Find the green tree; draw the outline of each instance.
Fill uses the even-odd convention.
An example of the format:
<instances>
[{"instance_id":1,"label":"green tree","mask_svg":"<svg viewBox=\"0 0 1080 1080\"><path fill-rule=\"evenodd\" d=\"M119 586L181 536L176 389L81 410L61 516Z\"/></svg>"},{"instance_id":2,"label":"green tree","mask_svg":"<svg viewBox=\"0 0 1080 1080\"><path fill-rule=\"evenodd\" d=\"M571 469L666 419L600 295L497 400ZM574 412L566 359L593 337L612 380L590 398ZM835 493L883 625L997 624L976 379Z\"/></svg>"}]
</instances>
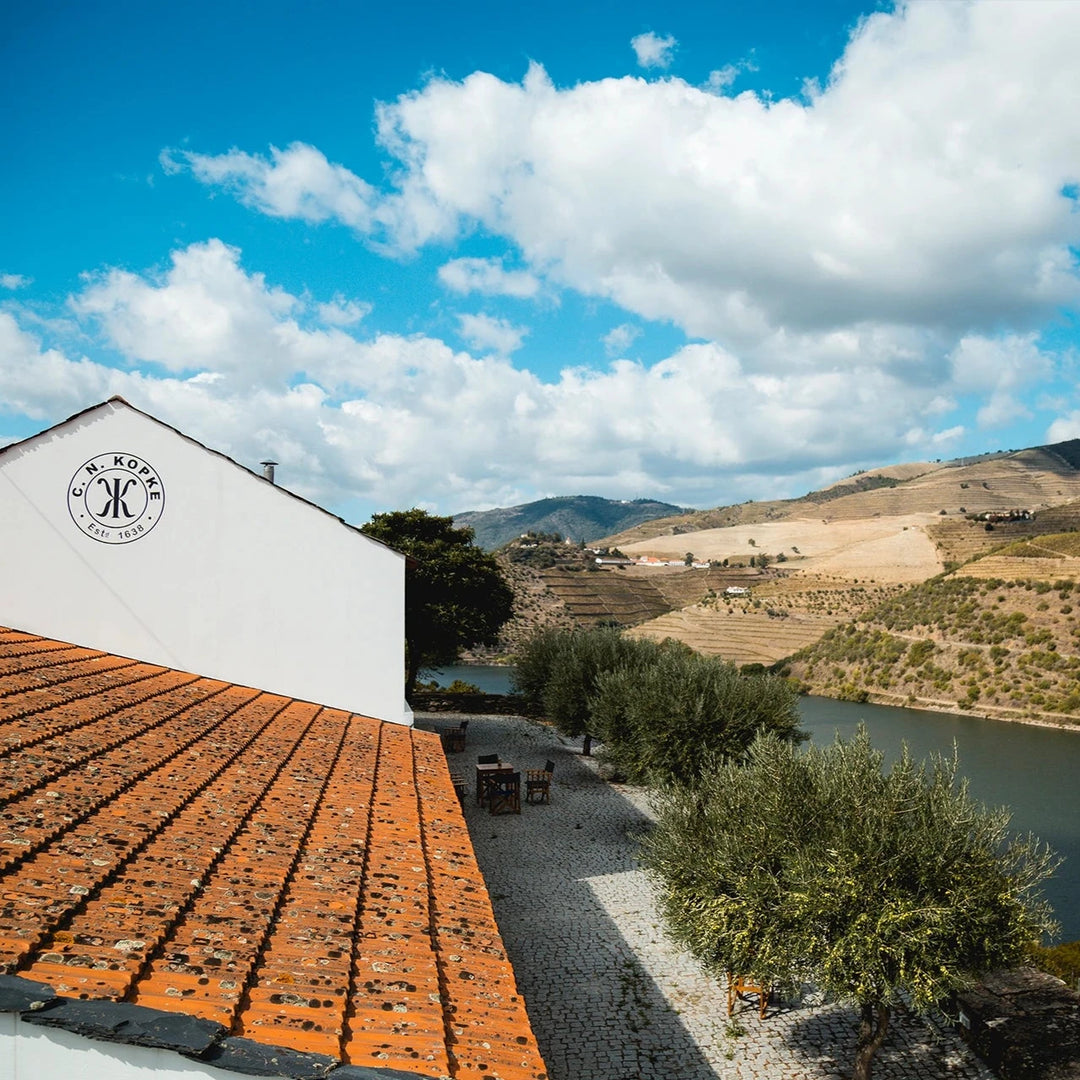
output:
<instances>
[{"instance_id":1,"label":"green tree","mask_svg":"<svg viewBox=\"0 0 1080 1080\"><path fill-rule=\"evenodd\" d=\"M620 667L644 665L659 646L651 641L625 638L616 627L600 627L590 630L541 630L525 642L517 654L514 681L515 690L540 709L561 733L571 737L584 736L583 754L590 755L592 738L598 734L592 713L592 702L600 675Z\"/></svg>"},{"instance_id":2,"label":"green tree","mask_svg":"<svg viewBox=\"0 0 1080 1080\"><path fill-rule=\"evenodd\" d=\"M644 843L644 862L661 880L663 913L671 933L717 976L730 970L774 984L797 986L809 980L834 997L855 1001L861 1015L852 1077L869 1080L874 1056L887 1034L891 1009L905 996L916 1010L929 1011L981 972L1017 962L1031 943L1052 928L1049 908L1038 890L1055 861L1033 838L1009 838L1007 811L988 811L972 800L952 758L916 764L906 754L887 772L862 729L852 741L802 752L772 736L756 740L745 765L725 764L711 771L694 787L667 788L657 798L658 825Z\"/></svg>"},{"instance_id":3,"label":"green tree","mask_svg":"<svg viewBox=\"0 0 1080 1080\"><path fill-rule=\"evenodd\" d=\"M589 702L592 724L618 774L635 783L693 782L709 767L724 759L742 760L756 735L767 730L786 740L798 741L806 737L799 729L797 694L786 680L763 672L743 676L733 664L698 654L679 642L667 641L633 664L624 664L600 674Z\"/></svg>"},{"instance_id":4,"label":"green tree","mask_svg":"<svg viewBox=\"0 0 1080 1080\"><path fill-rule=\"evenodd\" d=\"M405 588L406 696L412 692L419 669L455 662L464 646L494 644L501 626L513 615L513 595L493 557L473 544L473 529L453 527L453 518L435 516L416 509L375 514L361 531L408 556Z\"/></svg>"}]
</instances>

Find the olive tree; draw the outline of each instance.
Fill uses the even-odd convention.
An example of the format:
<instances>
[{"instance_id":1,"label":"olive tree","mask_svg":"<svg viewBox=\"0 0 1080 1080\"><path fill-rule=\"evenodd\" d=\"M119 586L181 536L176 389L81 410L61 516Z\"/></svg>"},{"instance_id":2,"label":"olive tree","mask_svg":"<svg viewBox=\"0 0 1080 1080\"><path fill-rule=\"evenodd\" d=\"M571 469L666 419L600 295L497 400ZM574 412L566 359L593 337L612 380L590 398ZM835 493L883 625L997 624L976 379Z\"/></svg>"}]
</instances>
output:
<instances>
[{"instance_id":1,"label":"olive tree","mask_svg":"<svg viewBox=\"0 0 1080 1080\"><path fill-rule=\"evenodd\" d=\"M668 642L656 648L646 663L620 666L599 674L590 703L593 725L617 774L634 783L691 782L712 765L724 759L742 760L757 734L771 732L784 740L798 741L806 737L800 730L796 693L787 680L765 673L744 675L731 663L696 653L680 643Z\"/></svg>"},{"instance_id":2,"label":"olive tree","mask_svg":"<svg viewBox=\"0 0 1080 1080\"><path fill-rule=\"evenodd\" d=\"M614 626L586 630L541 630L523 643L517 655L514 682L514 690L540 709L561 733L572 737L584 736L583 754L590 755L592 739L599 734L592 713L592 702L600 676L618 668L644 665L659 648L654 642L627 638Z\"/></svg>"},{"instance_id":3,"label":"olive tree","mask_svg":"<svg viewBox=\"0 0 1080 1080\"><path fill-rule=\"evenodd\" d=\"M1049 908L1039 890L1055 861L1034 839L1009 836L1007 811L986 809L975 802L958 776L956 757L916 764L906 753L887 772L862 729L850 742L801 751L775 737L761 737L751 747L745 764L720 764L693 786L668 787L656 796L657 826L644 842L644 861L660 880L664 917L671 934L717 975L731 970L773 984L814 984L835 998L853 1001L861 1014L852 1074L855 1080L870 1080L874 1056L886 1038L891 1010L902 998L917 1011L931 1011L980 972L1018 962L1027 946L1052 928Z\"/></svg>"}]
</instances>

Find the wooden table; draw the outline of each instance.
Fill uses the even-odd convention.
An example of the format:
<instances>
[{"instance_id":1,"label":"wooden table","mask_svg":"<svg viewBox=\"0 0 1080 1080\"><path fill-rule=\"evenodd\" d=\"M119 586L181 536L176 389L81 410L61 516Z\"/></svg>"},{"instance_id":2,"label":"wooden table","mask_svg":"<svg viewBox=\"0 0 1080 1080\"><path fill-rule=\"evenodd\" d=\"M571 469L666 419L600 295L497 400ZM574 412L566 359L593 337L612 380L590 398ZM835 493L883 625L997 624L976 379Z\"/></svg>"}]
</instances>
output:
<instances>
[{"instance_id":1,"label":"wooden table","mask_svg":"<svg viewBox=\"0 0 1080 1080\"><path fill-rule=\"evenodd\" d=\"M512 765L504 762L486 764L476 764L476 801L478 805L483 805L486 800L486 787L488 779L492 776L499 773L511 773L515 771Z\"/></svg>"}]
</instances>

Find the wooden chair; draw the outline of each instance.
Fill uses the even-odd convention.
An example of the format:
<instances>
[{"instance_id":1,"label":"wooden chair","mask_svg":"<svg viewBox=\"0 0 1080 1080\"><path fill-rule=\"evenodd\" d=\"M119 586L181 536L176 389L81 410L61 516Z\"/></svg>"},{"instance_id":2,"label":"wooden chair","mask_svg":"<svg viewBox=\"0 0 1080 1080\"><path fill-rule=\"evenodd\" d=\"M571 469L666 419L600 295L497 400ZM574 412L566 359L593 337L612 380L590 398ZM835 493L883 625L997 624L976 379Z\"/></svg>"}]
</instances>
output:
<instances>
[{"instance_id":1,"label":"wooden chair","mask_svg":"<svg viewBox=\"0 0 1080 1080\"><path fill-rule=\"evenodd\" d=\"M520 791L520 772L495 773L488 778L486 795L489 807L489 811L491 815L511 813L521 814Z\"/></svg>"},{"instance_id":2,"label":"wooden chair","mask_svg":"<svg viewBox=\"0 0 1080 1080\"><path fill-rule=\"evenodd\" d=\"M450 771L450 778L456 794L463 809L464 809L464 801L467 794L467 783L464 774L452 771Z\"/></svg>"},{"instance_id":3,"label":"wooden chair","mask_svg":"<svg viewBox=\"0 0 1080 1080\"><path fill-rule=\"evenodd\" d=\"M727 999L728 1016L730 1017L733 1013L736 1000L743 1000L748 995L756 995L759 1003L759 1017L764 1020L770 996L770 987L748 976L737 975L728 970L727 975L728 988Z\"/></svg>"},{"instance_id":4,"label":"wooden chair","mask_svg":"<svg viewBox=\"0 0 1080 1080\"><path fill-rule=\"evenodd\" d=\"M444 752L449 753L455 753L464 751L465 747L468 721L462 721L458 727L443 732L442 737Z\"/></svg>"},{"instance_id":5,"label":"wooden chair","mask_svg":"<svg viewBox=\"0 0 1080 1080\"><path fill-rule=\"evenodd\" d=\"M526 801L530 803L535 802L549 803L550 799L550 785L554 768L554 761L547 760L543 769L526 770Z\"/></svg>"}]
</instances>

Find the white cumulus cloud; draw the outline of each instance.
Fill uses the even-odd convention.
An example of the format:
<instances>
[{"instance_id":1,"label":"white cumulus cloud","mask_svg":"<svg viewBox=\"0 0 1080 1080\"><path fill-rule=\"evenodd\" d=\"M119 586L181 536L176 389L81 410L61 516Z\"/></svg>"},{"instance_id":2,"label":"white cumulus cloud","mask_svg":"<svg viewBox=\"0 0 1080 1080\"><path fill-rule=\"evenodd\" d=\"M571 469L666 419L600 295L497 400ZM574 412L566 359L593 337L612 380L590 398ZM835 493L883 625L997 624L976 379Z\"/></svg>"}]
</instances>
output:
<instances>
[{"instance_id":1,"label":"white cumulus cloud","mask_svg":"<svg viewBox=\"0 0 1080 1080\"><path fill-rule=\"evenodd\" d=\"M323 323L335 326L349 326L359 322L371 313L373 306L369 303L362 303L355 300L347 299L339 293L334 296L331 301L318 304L317 308L318 316Z\"/></svg>"},{"instance_id":2,"label":"white cumulus cloud","mask_svg":"<svg viewBox=\"0 0 1080 1080\"><path fill-rule=\"evenodd\" d=\"M688 344L652 366L620 358L601 371L569 366L550 381L514 367L506 358L525 331L495 318L475 316L461 326L473 335L473 354L426 335L370 334L317 323L318 300L290 294L244 266L238 250L212 240L174 251L168 268L144 274L110 271L91 279L70 301L71 309L100 346L124 353L130 368L122 371L51 347L14 312L0 312L0 398L26 415L53 421L116 393L248 465L274 455L286 485L328 506L362 499L383 508L423 502L447 511L524 501L545 492L601 490L617 498L659 494L689 504L761 496L763 487L807 489L841 462L885 459L902 447L929 448L950 434L947 424L925 428L926 418L953 389L946 366L936 387L911 377L910 367L880 362L890 343L867 338L867 357L847 340L800 338L792 347L812 350L817 362L765 375L717 343ZM338 310L363 299L338 296L329 301ZM904 355L918 344L905 339L890 346Z\"/></svg>"},{"instance_id":3,"label":"white cumulus cloud","mask_svg":"<svg viewBox=\"0 0 1080 1080\"><path fill-rule=\"evenodd\" d=\"M1046 442L1050 444L1080 438L1080 410L1073 410L1068 413L1055 419L1049 426L1046 433Z\"/></svg>"},{"instance_id":4,"label":"white cumulus cloud","mask_svg":"<svg viewBox=\"0 0 1080 1080\"><path fill-rule=\"evenodd\" d=\"M611 330L602 338L606 354L613 357L624 353L641 334L640 328L624 322Z\"/></svg>"},{"instance_id":5,"label":"white cumulus cloud","mask_svg":"<svg viewBox=\"0 0 1080 1080\"><path fill-rule=\"evenodd\" d=\"M318 222L334 219L363 233L371 228L374 191L368 184L343 166L332 163L315 147L297 142L282 150L272 146L268 157L247 153L235 148L219 156L172 150L163 151L160 160L166 173L175 173L186 168L203 183L222 187L236 195L243 203L272 216Z\"/></svg>"},{"instance_id":6,"label":"white cumulus cloud","mask_svg":"<svg viewBox=\"0 0 1080 1080\"><path fill-rule=\"evenodd\" d=\"M649 31L633 37L630 44L635 53L639 66L646 68L667 68L671 62L673 52L677 44L676 39L670 35L661 36Z\"/></svg>"},{"instance_id":7,"label":"white cumulus cloud","mask_svg":"<svg viewBox=\"0 0 1080 1080\"><path fill-rule=\"evenodd\" d=\"M505 319L492 317L484 314L460 314L459 319L461 335L472 348L478 351L494 353L500 356L508 356L520 348L527 333L527 329L515 326Z\"/></svg>"},{"instance_id":8,"label":"white cumulus cloud","mask_svg":"<svg viewBox=\"0 0 1080 1080\"><path fill-rule=\"evenodd\" d=\"M540 292L540 281L533 273L523 270L507 270L501 260L470 257L463 257L449 261L438 269L438 277L445 286L461 294L476 292L486 295L501 295L525 299L534 297Z\"/></svg>"},{"instance_id":9,"label":"white cumulus cloud","mask_svg":"<svg viewBox=\"0 0 1080 1080\"><path fill-rule=\"evenodd\" d=\"M628 77L556 87L537 64L516 84L479 71L458 82L440 78L377 109L378 142L399 164L391 186L376 190L311 147L297 144L264 158L236 150L217 157L189 154L180 158L202 182L224 187L268 213L340 222L403 253L479 228L508 242L527 274L589 297L605 298L644 319L673 322L690 336L714 339L738 350L772 335L873 324L915 326L956 336L1006 326L1027 327L1080 297L1074 249L1080 241L1080 217L1065 192L1080 179L1080 73L1071 45L1080 35L1080 5L1029 0L1024 3L909 4L861 21L825 85L796 98L774 100L749 92L729 97L670 78L652 82ZM450 261L441 276L450 289L497 292L502 278L495 263ZM512 290L530 291L533 282L516 278Z\"/></svg>"}]
</instances>

